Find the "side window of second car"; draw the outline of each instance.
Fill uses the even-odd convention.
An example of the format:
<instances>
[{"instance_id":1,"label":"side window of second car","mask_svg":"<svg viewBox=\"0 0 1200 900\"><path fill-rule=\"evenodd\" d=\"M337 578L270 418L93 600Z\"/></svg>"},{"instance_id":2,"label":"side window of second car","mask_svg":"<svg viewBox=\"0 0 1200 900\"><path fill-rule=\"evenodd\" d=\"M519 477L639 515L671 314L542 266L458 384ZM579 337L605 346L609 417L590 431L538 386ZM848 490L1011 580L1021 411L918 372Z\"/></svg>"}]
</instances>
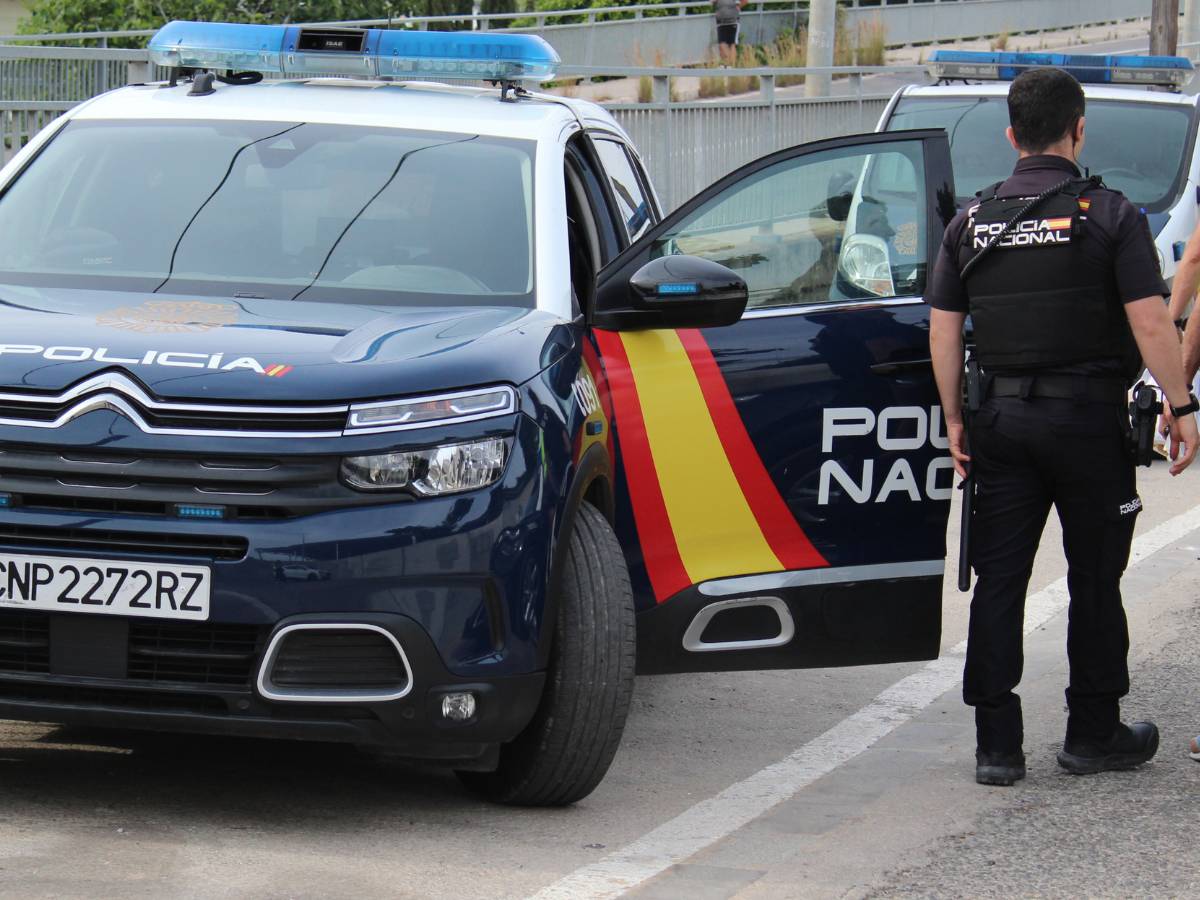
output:
<instances>
[{"instance_id":1,"label":"side window of second car","mask_svg":"<svg viewBox=\"0 0 1200 900\"><path fill-rule=\"evenodd\" d=\"M718 193L656 240L652 255L685 254L707 258L731 268L745 279L750 291L750 309L900 297L920 297L925 288L928 218L923 159L919 142L835 148L781 161L745 177L733 187Z\"/></svg>"},{"instance_id":2,"label":"side window of second car","mask_svg":"<svg viewBox=\"0 0 1200 900\"><path fill-rule=\"evenodd\" d=\"M615 140L596 138L594 142L610 183L624 225L631 241L636 241L652 223L651 206L623 145Z\"/></svg>"}]
</instances>

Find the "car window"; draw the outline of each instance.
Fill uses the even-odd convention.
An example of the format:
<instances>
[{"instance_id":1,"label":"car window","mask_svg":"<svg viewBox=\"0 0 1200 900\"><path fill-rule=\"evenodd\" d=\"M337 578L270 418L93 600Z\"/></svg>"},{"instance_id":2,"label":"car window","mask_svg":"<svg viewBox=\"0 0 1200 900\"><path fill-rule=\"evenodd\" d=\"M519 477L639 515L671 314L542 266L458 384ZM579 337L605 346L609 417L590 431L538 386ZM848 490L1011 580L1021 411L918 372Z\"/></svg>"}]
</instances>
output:
<instances>
[{"instance_id":1,"label":"car window","mask_svg":"<svg viewBox=\"0 0 1200 900\"><path fill-rule=\"evenodd\" d=\"M891 297L917 297L923 293L926 275L927 202L920 141L835 149L786 160L743 179L736 187L719 194L654 242L652 255L685 254L711 259L736 271L749 284L750 309ZM872 184L873 173L887 170L886 183Z\"/></svg>"},{"instance_id":2,"label":"car window","mask_svg":"<svg viewBox=\"0 0 1200 900\"><path fill-rule=\"evenodd\" d=\"M650 206L625 149L619 142L598 138L594 142L609 179L625 229L631 241L640 237L651 224Z\"/></svg>"},{"instance_id":3,"label":"car window","mask_svg":"<svg viewBox=\"0 0 1200 900\"><path fill-rule=\"evenodd\" d=\"M391 304L440 303L533 306L533 143L468 135L296 123L214 122L78 122L69 123L0 200L0 278L59 286L86 278L91 286L221 295Z\"/></svg>"},{"instance_id":4,"label":"car window","mask_svg":"<svg viewBox=\"0 0 1200 900\"><path fill-rule=\"evenodd\" d=\"M1186 167L1191 155L1193 110L1189 107L1172 104L1087 99L1085 141L1079 160L1091 173L1102 176L1108 186L1125 194L1132 202L1150 212L1162 212L1174 206L1186 179ZM957 194L961 200L973 196L978 190L1008 178L1018 157L1003 135L1009 123L1006 96L988 97L911 97L900 100L886 125L887 131L944 127L949 137Z\"/></svg>"}]
</instances>

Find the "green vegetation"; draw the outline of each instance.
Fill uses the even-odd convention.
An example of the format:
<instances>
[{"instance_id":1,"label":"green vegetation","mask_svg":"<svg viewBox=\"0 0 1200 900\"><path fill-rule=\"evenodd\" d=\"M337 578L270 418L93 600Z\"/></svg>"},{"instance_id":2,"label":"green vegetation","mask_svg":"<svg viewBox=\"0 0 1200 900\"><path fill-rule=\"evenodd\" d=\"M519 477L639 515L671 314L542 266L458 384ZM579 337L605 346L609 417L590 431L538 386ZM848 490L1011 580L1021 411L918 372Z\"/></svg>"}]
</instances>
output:
<instances>
[{"instance_id":1,"label":"green vegetation","mask_svg":"<svg viewBox=\"0 0 1200 900\"><path fill-rule=\"evenodd\" d=\"M174 19L260 23L329 21L410 16L448 15L471 13L471 0L296 0L33 0L29 4L30 13L21 23L21 34L93 31L154 29ZM482 0L482 10L485 14L517 11L517 0ZM127 42L134 46L144 46L144 40Z\"/></svg>"}]
</instances>

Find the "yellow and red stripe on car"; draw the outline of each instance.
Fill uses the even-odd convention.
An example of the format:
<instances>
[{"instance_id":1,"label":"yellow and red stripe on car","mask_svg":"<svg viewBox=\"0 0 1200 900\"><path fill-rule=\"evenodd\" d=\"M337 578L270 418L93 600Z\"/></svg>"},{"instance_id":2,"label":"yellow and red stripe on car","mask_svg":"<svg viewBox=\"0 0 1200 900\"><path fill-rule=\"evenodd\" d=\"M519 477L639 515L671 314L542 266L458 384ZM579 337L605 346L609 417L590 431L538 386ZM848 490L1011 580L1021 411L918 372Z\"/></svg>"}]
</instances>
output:
<instances>
[{"instance_id":1,"label":"yellow and red stripe on car","mask_svg":"<svg viewBox=\"0 0 1200 900\"><path fill-rule=\"evenodd\" d=\"M620 441L622 461L645 565L658 603L694 584L730 576L819 567L829 565L803 532L768 473L750 437L709 346L698 329L631 332L596 332L607 372Z\"/></svg>"}]
</instances>

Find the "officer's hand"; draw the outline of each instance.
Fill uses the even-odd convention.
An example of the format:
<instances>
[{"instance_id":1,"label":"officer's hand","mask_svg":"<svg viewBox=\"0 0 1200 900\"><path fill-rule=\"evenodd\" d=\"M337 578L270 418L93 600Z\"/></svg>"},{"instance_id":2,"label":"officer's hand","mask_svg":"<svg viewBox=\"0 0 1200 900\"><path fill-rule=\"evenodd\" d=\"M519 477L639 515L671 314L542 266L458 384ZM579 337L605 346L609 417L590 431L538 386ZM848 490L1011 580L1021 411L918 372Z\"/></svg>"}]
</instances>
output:
<instances>
[{"instance_id":1,"label":"officer's hand","mask_svg":"<svg viewBox=\"0 0 1200 900\"><path fill-rule=\"evenodd\" d=\"M947 434L950 452L954 463L955 470L959 477L965 479L967 476L966 465L970 463L970 457L966 452L966 436L964 427L962 423L952 424L947 422Z\"/></svg>"},{"instance_id":2,"label":"officer's hand","mask_svg":"<svg viewBox=\"0 0 1200 900\"><path fill-rule=\"evenodd\" d=\"M1173 476L1180 474L1191 464L1196 455L1200 438L1197 430L1196 415L1191 414L1170 421L1170 458L1173 462L1170 471Z\"/></svg>"}]
</instances>

